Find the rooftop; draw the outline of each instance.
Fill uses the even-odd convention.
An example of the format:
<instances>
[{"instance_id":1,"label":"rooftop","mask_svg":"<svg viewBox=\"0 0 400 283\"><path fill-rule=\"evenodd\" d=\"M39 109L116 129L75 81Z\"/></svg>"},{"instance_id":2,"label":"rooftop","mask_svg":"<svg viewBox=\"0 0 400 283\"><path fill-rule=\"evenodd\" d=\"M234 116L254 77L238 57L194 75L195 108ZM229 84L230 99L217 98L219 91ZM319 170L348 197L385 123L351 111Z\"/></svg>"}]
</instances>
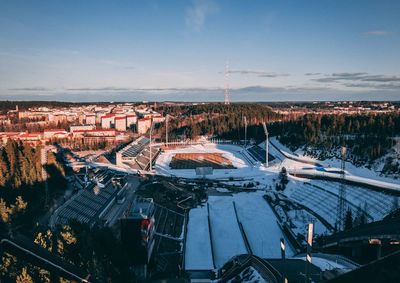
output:
<instances>
[{"instance_id":1,"label":"rooftop","mask_svg":"<svg viewBox=\"0 0 400 283\"><path fill-rule=\"evenodd\" d=\"M129 218L138 219L147 219L151 217L154 212L154 204L153 199L137 199L133 202L131 210L128 216Z\"/></svg>"}]
</instances>

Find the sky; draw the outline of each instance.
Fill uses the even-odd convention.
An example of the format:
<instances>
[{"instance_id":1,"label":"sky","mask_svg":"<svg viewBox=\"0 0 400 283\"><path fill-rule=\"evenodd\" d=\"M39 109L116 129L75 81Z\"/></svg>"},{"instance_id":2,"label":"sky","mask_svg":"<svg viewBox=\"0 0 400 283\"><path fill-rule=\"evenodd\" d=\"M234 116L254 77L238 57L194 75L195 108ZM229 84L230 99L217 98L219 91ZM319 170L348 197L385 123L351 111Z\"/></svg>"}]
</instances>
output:
<instances>
[{"instance_id":1,"label":"sky","mask_svg":"<svg viewBox=\"0 0 400 283\"><path fill-rule=\"evenodd\" d=\"M0 100L127 101L157 100L194 101L224 101L224 82L228 81L231 101L303 101L326 100L400 100L400 0L241 0L126 0L62 0L0 0Z\"/></svg>"}]
</instances>

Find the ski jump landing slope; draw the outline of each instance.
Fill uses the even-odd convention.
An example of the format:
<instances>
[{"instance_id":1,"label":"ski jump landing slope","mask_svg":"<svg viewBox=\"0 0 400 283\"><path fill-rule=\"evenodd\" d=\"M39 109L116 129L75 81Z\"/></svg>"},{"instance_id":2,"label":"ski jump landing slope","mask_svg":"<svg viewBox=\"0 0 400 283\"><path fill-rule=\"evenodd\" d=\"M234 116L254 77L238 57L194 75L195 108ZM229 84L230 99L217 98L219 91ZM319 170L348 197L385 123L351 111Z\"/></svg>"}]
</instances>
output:
<instances>
[{"instance_id":1,"label":"ski jump landing slope","mask_svg":"<svg viewBox=\"0 0 400 283\"><path fill-rule=\"evenodd\" d=\"M210 196L208 201L210 218L210 232L208 228L207 210L206 206L194 208L190 212L189 217L187 239L186 243L185 266L185 270L205 270L208 266L211 270L214 256L215 268L219 268L234 256L248 253L245 242L240 228L238 222L242 224L244 233L248 241L250 248L254 255L264 258L280 258L280 238L284 236L278 224L275 215L267 203L263 198L263 192L253 192L249 193L240 193L229 196ZM287 241L286 250L287 256L292 256L294 251ZM237 217L235 211L233 202L236 205Z\"/></svg>"}]
</instances>

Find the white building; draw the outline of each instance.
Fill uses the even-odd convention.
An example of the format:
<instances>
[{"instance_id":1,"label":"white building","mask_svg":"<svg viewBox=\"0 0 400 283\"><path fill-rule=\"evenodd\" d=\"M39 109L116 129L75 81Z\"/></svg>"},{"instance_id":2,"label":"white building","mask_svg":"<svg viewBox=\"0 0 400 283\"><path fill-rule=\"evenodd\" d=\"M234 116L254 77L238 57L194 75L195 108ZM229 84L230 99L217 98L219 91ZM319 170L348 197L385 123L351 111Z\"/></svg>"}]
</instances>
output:
<instances>
[{"instance_id":1,"label":"white building","mask_svg":"<svg viewBox=\"0 0 400 283\"><path fill-rule=\"evenodd\" d=\"M82 125L71 125L70 128L70 132L75 133L73 132L80 131L84 131L93 130L97 127L93 124L84 124Z\"/></svg>"},{"instance_id":2,"label":"white building","mask_svg":"<svg viewBox=\"0 0 400 283\"><path fill-rule=\"evenodd\" d=\"M115 122L115 115L113 114L108 114L101 117L101 127L105 129L108 129L113 127Z\"/></svg>"},{"instance_id":3,"label":"white building","mask_svg":"<svg viewBox=\"0 0 400 283\"><path fill-rule=\"evenodd\" d=\"M127 126L127 122L126 117L116 117L115 120L115 129L118 131L126 131Z\"/></svg>"},{"instance_id":4,"label":"white building","mask_svg":"<svg viewBox=\"0 0 400 283\"><path fill-rule=\"evenodd\" d=\"M127 127L131 127L133 125L137 126L136 125L137 121L137 117L136 114L129 114L126 116L127 122Z\"/></svg>"},{"instance_id":5,"label":"white building","mask_svg":"<svg viewBox=\"0 0 400 283\"><path fill-rule=\"evenodd\" d=\"M142 119L137 119L137 123L136 127L137 131L139 134L143 134L147 132L151 126L151 118L140 118Z\"/></svg>"},{"instance_id":6,"label":"white building","mask_svg":"<svg viewBox=\"0 0 400 283\"><path fill-rule=\"evenodd\" d=\"M92 124L92 125L96 124L96 115L94 114L89 114L85 116L85 123L88 124Z\"/></svg>"}]
</instances>

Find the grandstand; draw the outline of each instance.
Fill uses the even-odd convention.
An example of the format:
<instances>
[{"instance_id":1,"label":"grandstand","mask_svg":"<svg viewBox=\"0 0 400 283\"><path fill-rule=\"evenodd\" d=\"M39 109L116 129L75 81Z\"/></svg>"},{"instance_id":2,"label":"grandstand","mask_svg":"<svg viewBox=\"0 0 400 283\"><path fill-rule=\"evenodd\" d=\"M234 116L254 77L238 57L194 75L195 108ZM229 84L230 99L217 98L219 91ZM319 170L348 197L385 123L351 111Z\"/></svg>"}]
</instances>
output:
<instances>
[{"instance_id":1,"label":"grandstand","mask_svg":"<svg viewBox=\"0 0 400 283\"><path fill-rule=\"evenodd\" d=\"M85 223L90 225L94 225L102 214L107 211L109 205L114 199L119 190L113 185L111 181L114 175L112 171L101 169L100 170L96 170L95 175L89 183L64 204L55 211L50 220L50 226L54 227L57 225L62 225L67 223L71 220L76 220L82 223Z\"/></svg>"},{"instance_id":2,"label":"grandstand","mask_svg":"<svg viewBox=\"0 0 400 283\"><path fill-rule=\"evenodd\" d=\"M267 161L265 160L266 154L265 149L263 149L259 146L257 145L255 145L247 149L247 151L252 158L262 163L264 163ZM273 161L275 158L273 155L269 154L268 153L268 157L269 161Z\"/></svg>"},{"instance_id":3,"label":"grandstand","mask_svg":"<svg viewBox=\"0 0 400 283\"><path fill-rule=\"evenodd\" d=\"M137 139L131 143L126 146L116 153L116 165L123 167L129 167L133 169L140 170L148 170L150 163L150 140L146 137L142 136ZM152 151L153 157L152 155L153 162L157 156L159 152L160 146L152 146Z\"/></svg>"}]
</instances>

